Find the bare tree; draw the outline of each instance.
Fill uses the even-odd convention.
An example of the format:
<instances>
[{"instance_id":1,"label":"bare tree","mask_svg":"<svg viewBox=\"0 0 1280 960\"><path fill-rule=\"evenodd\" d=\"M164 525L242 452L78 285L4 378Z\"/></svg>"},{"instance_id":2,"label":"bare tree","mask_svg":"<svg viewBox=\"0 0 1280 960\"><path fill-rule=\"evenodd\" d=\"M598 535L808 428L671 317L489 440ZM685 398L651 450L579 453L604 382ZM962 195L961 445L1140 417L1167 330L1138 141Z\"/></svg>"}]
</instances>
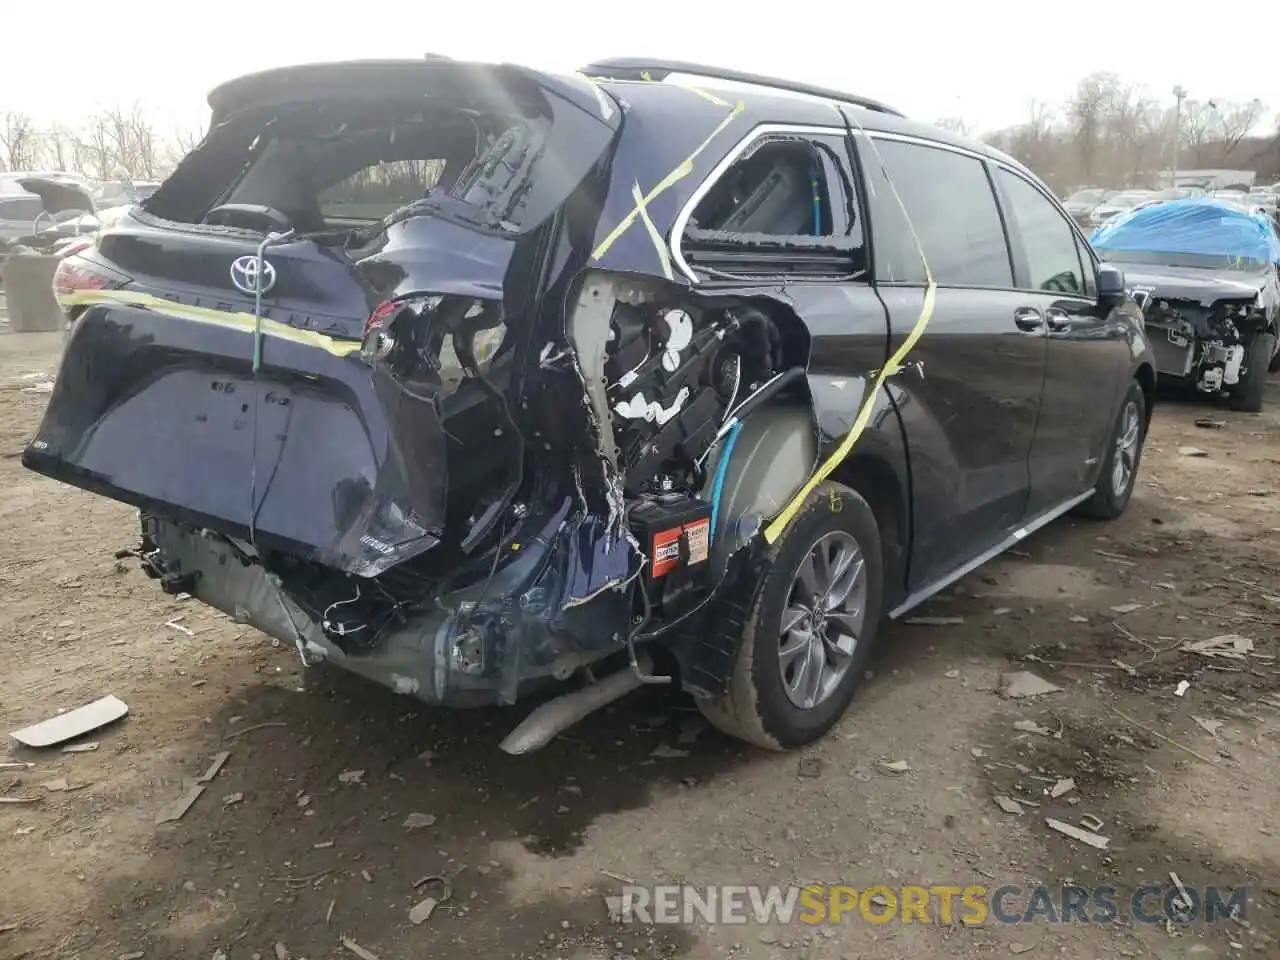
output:
<instances>
[{"instance_id":1,"label":"bare tree","mask_svg":"<svg viewBox=\"0 0 1280 960\"><path fill-rule=\"evenodd\" d=\"M11 111L0 114L0 145L3 149L3 155L0 159L0 165L9 170L31 169L37 165L39 133L32 116L19 111Z\"/></svg>"},{"instance_id":2,"label":"bare tree","mask_svg":"<svg viewBox=\"0 0 1280 960\"><path fill-rule=\"evenodd\" d=\"M1224 161L1232 154L1240 143L1259 123L1265 111L1265 107L1261 101L1256 98L1245 103L1217 102L1210 100L1209 104L1217 118L1218 137L1221 149L1221 156Z\"/></svg>"}]
</instances>

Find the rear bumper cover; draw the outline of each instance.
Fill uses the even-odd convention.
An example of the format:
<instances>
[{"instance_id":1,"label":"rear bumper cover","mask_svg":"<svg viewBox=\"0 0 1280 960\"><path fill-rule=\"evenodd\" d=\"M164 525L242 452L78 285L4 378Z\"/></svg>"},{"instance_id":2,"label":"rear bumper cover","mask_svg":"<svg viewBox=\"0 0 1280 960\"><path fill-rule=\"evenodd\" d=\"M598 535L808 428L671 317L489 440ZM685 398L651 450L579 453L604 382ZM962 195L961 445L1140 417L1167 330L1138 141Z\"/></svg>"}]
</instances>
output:
<instances>
[{"instance_id":1,"label":"rear bumper cover","mask_svg":"<svg viewBox=\"0 0 1280 960\"><path fill-rule=\"evenodd\" d=\"M348 654L323 632L320 621L295 601L270 572L225 536L164 518L144 516L144 532L169 570L182 573L185 587L201 601L289 645L301 647L309 663L324 661L436 706L470 707L513 702L524 692L544 681L567 678L578 668L617 650L623 639L600 628L600 624L626 623L626 592L604 588L587 606L563 602L603 575L601 569L630 559L622 543L602 554L599 540L582 532L584 522L571 517L567 500L560 511L543 518L523 555L498 568L491 580L436 597L435 609L409 615L401 625L386 630L375 648ZM592 557L577 554L578 543L596 543Z\"/></svg>"}]
</instances>

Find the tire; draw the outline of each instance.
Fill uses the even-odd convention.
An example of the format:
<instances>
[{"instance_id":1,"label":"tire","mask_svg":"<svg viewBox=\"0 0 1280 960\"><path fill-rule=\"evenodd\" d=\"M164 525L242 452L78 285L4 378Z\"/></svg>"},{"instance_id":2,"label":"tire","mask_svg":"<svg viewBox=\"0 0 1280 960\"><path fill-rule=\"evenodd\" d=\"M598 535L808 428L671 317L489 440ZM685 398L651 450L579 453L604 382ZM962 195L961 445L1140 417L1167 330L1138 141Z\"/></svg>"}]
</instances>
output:
<instances>
[{"instance_id":1,"label":"tire","mask_svg":"<svg viewBox=\"0 0 1280 960\"><path fill-rule=\"evenodd\" d=\"M1139 468L1146 434L1146 399L1139 383L1132 381L1121 404L1107 446L1107 452L1092 495L1077 511L1081 515L1100 520L1113 520L1125 511L1131 498ZM1128 469L1122 473L1117 472L1118 459Z\"/></svg>"},{"instance_id":2,"label":"tire","mask_svg":"<svg viewBox=\"0 0 1280 960\"><path fill-rule=\"evenodd\" d=\"M1247 348L1244 363L1245 373L1233 388L1229 398L1230 409L1246 412L1261 412L1263 405L1267 375L1276 347L1276 335L1268 332L1256 334Z\"/></svg>"},{"instance_id":3,"label":"tire","mask_svg":"<svg viewBox=\"0 0 1280 960\"><path fill-rule=\"evenodd\" d=\"M697 703L709 722L726 733L768 750L787 750L821 739L839 720L852 700L874 645L882 617L884 574L880 534L872 507L857 493L837 483L824 483L809 496L783 535L766 552L760 564L744 575L739 602L717 619L721 629L741 629L734 666L725 694L713 699L698 698ZM811 575L800 578L802 565L814 572L808 563L821 544L837 564L855 548L862 564L860 575L837 577L835 593L848 584L847 602L835 606L841 617L821 617L819 634L800 628L783 633L783 614L798 615L800 608L799 586L820 586ZM841 626L857 622L856 610L862 611L854 639ZM823 680L806 686L804 678ZM784 663L784 640L789 650Z\"/></svg>"}]
</instances>

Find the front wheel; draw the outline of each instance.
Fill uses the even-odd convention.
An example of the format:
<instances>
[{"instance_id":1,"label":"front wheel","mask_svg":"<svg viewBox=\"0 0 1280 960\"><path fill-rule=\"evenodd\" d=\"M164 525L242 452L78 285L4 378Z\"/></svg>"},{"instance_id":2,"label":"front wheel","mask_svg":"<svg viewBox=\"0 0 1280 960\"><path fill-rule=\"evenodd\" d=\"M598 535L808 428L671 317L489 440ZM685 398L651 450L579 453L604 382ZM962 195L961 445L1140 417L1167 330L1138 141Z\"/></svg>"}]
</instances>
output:
<instances>
[{"instance_id":1,"label":"front wheel","mask_svg":"<svg viewBox=\"0 0 1280 960\"><path fill-rule=\"evenodd\" d=\"M1244 412L1261 412L1263 405L1267 373L1272 361L1276 346L1276 335L1268 332L1256 334L1246 350L1244 362L1244 374L1233 388L1229 400L1232 409Z\"/></svg>"},{"instance_id":2,"label":"front wheel","mask_svg":"<svg viewBox=\"0 0 1280 960\"><path fill-rule=\"evenodd\" d=\"M1133 380L1124 398L1092 496L1078 510L1082 515L1105 520L1115 519L1124 512L1132 496L1141 459L1146 429L1146 400L1140 384Z\"/></svg>"},{"instance_id":3,"label":"front wheel","mask_svg":"<svg viewBox=\"0 0 1280 960\"><path fill-rule=\"evenodd\" d=\"M740 595L748 598L740 619L731 612L721 622L744 624L734 667L725 695L709 700L699 698L698 705L708 720L722 731L766 749L785 750L818 740L840 720L853 696L874 643L882 615L884 572L879 529L872 509L858 493L837 483L824 483L811 494L780 538L771 546Z\"/></svg>"}]
</instances>

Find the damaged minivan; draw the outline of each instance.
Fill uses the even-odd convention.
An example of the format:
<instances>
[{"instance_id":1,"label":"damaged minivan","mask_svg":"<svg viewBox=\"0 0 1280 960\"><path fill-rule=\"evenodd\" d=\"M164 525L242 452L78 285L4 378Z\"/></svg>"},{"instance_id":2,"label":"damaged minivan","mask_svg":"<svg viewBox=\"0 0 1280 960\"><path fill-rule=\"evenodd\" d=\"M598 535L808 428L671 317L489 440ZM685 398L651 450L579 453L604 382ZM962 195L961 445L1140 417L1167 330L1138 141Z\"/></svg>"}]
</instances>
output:
<instances>
[{"instance_id":1,"label":"damaged minivan","mask_svg":"<svg viewBox=\"0 0 1280 960\"><path fill-rule=\"evenodd\" d=\"M293 646L305 664L327 661L434 705L465 707L544 697L503 743L514 754L536 749L592 710L645 683L678 684L718 727L768 749L796 747L824 735L846 710L883 626L1068 510L1115 518L1133 492L1156 385L1151 352L1120 270L1101 264L1050 190L1015 160L858 96L689 64L625 59L597 63L572 76L435 58L290 67L240 78L212 91L210 132L156 192L62 264L54 283L71 329L44 421L22 456L27 468L139 508L142 539L132 552L166 592L185 592Z\"/></svg>"}]
</instances>

